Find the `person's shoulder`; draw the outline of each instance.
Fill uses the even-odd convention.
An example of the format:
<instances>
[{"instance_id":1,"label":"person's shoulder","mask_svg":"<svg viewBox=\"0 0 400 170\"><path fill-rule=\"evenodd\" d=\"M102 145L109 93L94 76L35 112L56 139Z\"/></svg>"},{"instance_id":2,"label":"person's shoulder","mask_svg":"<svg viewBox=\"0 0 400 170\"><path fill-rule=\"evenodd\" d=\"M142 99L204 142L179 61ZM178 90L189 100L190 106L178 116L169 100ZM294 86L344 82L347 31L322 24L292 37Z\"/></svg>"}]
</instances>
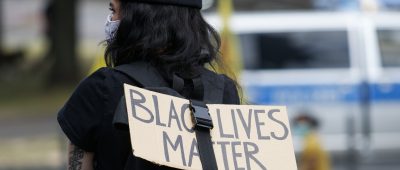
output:
<instances>
[{"instance_id":1,"label":"person's shoulder","mask_svg":"<svg viewBox=\"0 0 400 170\"><path fill-rule=\"evenodd\" d=\"M220 74L212 70L206 69L208 68L204 68L203 71L203 75L205 72L205 75L212 77L217 77L222 81L224 81L225 88L227 86L236 86L236 84L234 80L225 74Z\"/></svg>"},{"instance_id":2,"label":"person's shoulder","mask_svg":"<svg viewBox=\"0 0 400 170\"><path fill-rule=\"evenodd\" d=\"M123 76L123 74L117 71L113 68L107 67L102 67L90 74L84 81L91 83L98 83L100 82L104 84L109 79L117 79L121 76Z\"/></svg>"},{"instance_id":3,"label":"person's shoulder","mask_svg":"<svg viewBox=\"0 0 400 170\"><path fill-rule=\"evenodd\" d=\"M97 70L90 74L88 74L90 75L86 78L90 80L97 79L104 79L112 75L113 74L115 74L113 69L108 67L104 67L97 69Z\"/></svg>"},{"instance_id":4,"label":"person's shoulder","mask_svg":"<svg viewBox=\"0 0 400 170\"><path fill-rule=\"evenodd\" d=\"M223 89L224 93L223 98L223 103L226 104L240 104L240 99L238 93L238 85L235 80L231 78L225 74L220 74L215 72L211 70L205 69L206 70L202 73L206 73L208 76L213 77L215 77L208 80L213 81L223 81ZM213 82L213 84L219 84L214 82Z\"/></svg>"},{"instance_id":5,"label":"person's shoulder","mask_svg":"<svg viewBox=\"0 0 400 170\"><path fill-rule=\"evenodd\" d=\"M113 80L116 74L119 74L112 68L106 67L102 67L90 74L82 80L80 82L76 88L74 93L79 93L83 94L90 93L100 93L100 91L103 95L109 88L113 87L114 81Z\"/></svg>"},{"instance_id":6,"label":"person's shoulder","mask_svg":"<svg viewBox=\"0 0 400 170\"><path fill-rule=\"evenodd\" d=\"M234 85L235 87L236 84L234 80L225 74L221 74L222 78L223 77L225 84L226 85Z\"/></svg>"},{"instance_id":7,"label":"person's shoulder","mask_svg":"<svg viewBox=\"0 0 400 170\"><path fill-rule=\"evenodd\" d=\"M238 85L236 82L236 81L224 74L222 76L224 79L224 104L239 104L241 103L238 90L239 90Z\"/></svg>"},{"instance_id":8,"label":"person's shoulder","mask_svg":"<svg viewBox=\"0 0 400 170\"><path fill-rule=\"evenodd\" d=\"M88 77L86 81L102 86L105 90L108 89L115 89L115 88L119 89L124 84L137 85L137 83L129 76L127 74L117 70L117 69L109 67L104 67L99 69L94 72L89 76Z\"/></svg>"},{"instance_id":9,"label":"person's shoulder","mask_svg":"<svg viewBox=\"0 0 400 170\"><path fill-rule=\"evenodd\" d=\"M80 82L78 87L86 87L90 86L91 87L95 86L99 86L103 85L105 79L110 76L110 72L111 72L110 68L102 67L104 68L100 68L92 73L91 73L87 76Z\"/></svg>"}]
</instances>

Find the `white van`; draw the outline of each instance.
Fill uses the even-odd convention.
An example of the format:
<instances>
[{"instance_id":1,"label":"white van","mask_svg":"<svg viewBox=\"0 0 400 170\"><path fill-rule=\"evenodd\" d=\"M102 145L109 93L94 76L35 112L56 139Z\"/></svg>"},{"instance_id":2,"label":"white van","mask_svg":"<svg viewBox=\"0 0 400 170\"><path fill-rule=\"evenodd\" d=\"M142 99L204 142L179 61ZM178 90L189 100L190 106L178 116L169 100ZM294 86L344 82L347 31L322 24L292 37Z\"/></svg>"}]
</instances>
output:
<instances>
[{"instance_id":1,"label":"white van","mask_svg":"<svg viewBox=\"0 0 400 170\"><path fill-rule=\"evenodd\" d=\"M323 12L259 13L254 13L235 13L231 21L231 29L239 37L243 61L245 69L241 77L241 82L251 102L257 104L280 105L287 105L290 118L305 112L318 118L320 122L320 133L324 147L330 151L344 151L353 146L360 151L389 150L400 150L400 13L373 13L351 12L347 13L331 12ZM209 22L219 30L221 23L217 15L205 15ZM294 141L296 150L300 150L301 140L295 134Z\"/></svg>"}]
</instances>

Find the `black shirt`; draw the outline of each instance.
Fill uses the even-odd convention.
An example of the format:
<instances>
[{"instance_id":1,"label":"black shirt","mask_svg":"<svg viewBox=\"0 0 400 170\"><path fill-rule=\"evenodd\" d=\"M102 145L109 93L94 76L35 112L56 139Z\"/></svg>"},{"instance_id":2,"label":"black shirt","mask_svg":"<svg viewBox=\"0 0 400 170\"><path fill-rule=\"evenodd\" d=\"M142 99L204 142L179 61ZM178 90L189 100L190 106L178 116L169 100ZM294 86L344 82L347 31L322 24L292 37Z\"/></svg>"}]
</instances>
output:
<instances>
[{"instance_id":1,"label":"black shirt","mask_svg":"<svg viewBox=\"0 0 400 170\"><path fill-rule=\"evenodd\" d=\"M132 152L130 142L129 132L121 131L114 128L112 122L115 109L123 94L123 83L135 85L131 79L125 75L110 68L101 68L81 82L78 86L62 109L58 112L58 121L63 131L72 143L82 149L89 152L94 152L95 157L94 159L95 169L124 169L128 157L134 160L132 166L138 169L165 169L165 167L161 167L132 156ZM238 104L240 103L236 87L232 80L225 76L225 80L223 102L225 104Z\"/></svg>"}]
</instances>

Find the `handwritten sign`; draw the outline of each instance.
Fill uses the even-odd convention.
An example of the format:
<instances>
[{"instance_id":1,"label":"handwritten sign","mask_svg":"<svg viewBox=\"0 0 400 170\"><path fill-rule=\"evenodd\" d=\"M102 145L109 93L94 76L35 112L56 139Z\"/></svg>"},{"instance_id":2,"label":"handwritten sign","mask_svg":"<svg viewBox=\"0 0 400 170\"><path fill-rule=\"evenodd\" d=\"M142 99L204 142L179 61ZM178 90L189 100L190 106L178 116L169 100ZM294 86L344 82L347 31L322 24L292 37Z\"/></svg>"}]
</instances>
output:
<instances>
[{"instance_id":1,"label":"handwritten sign","mask_svg":"<svg viewBox=\"0 0 400 170\"><path fill-rule=\"evenodd\" d=\"M218 169L252 169L285 170L293 170L297 169L295 159L290 129L285 107L265 106L235 105L212 105L207 105L215 127L211 131L213 146L217 162ZM132 148L134 155L157 164L183 169L202 169L195 133L192 128L193 126L188 100L158 93L139 88L125 84L124 88L126 99Z\"/></svg>"}]
</instances>

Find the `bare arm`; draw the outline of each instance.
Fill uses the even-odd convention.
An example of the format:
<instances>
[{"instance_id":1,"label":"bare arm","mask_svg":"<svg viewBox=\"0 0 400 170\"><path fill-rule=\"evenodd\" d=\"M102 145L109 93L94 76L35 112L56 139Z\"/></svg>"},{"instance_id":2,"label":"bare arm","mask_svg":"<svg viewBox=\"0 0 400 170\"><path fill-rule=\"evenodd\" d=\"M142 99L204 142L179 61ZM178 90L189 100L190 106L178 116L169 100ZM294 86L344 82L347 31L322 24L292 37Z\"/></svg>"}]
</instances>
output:
<instances>
[{"instance_id":1,"label":"bare arm","mask_svg":"<svg viewBox=\"0 0 400 170\"><path fill-rule=\"evenodd\" d=\"M87 152L79 148L70 142L69 141L68 148L68 170L93 170L93 163L94 153L91 152Z\"/></svg>"}]
</instances>

